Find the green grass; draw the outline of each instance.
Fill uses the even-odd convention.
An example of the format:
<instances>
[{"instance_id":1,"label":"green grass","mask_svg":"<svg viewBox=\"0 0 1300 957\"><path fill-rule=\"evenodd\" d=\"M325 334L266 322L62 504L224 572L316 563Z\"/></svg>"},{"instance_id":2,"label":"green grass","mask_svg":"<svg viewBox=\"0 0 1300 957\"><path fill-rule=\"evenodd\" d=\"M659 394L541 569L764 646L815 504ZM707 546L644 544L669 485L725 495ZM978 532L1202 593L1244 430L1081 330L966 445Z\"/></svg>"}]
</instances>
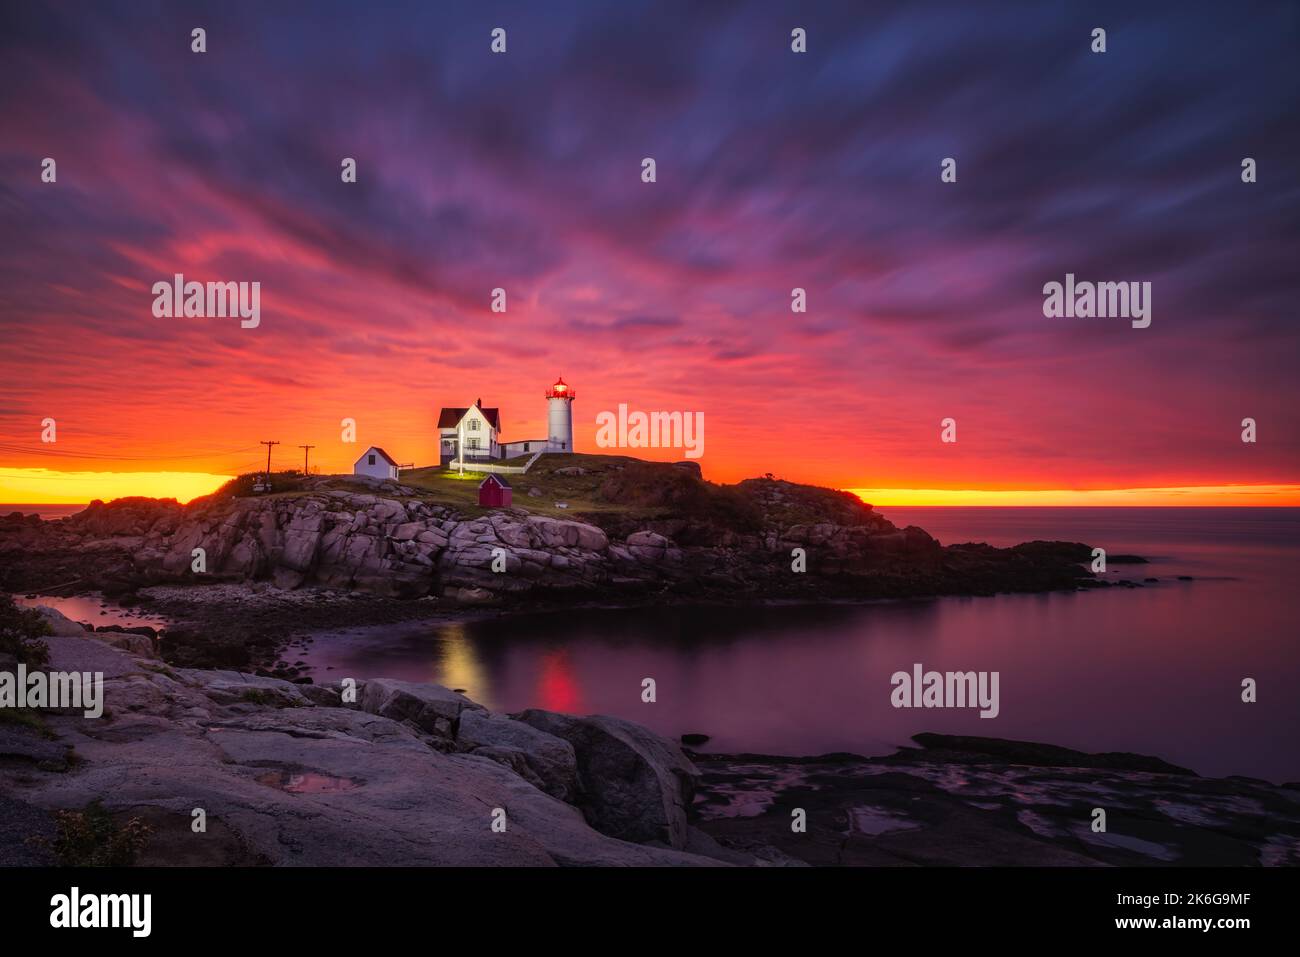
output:
<instances>
[{"instance_id":1,"label":"green grass","mask_svg":"<svg viewBox=\"0 0 1300 957\"><path fill-rule=\"evenodd\" d=\"M534 514L587 521L623 533L631 523L661 519L680 519L702 527L755 533L767 523L785 525L823 521L851 524L867 521L871 511L851 495L829 489L783 483L768 476L731 485L719 485L704 480L692 470L667 462L653 462L620 455L543 453L526 474L505 474L513 489L512 505ZM403 470L398 483L416 490L423 502L450 508L470 519L489 514L495 510L478 506L478 486L487 473L468 468L462 475L455 468L435 466ZM377 494L373 487L342 476L322 476L327 487L360 493ZM296 473L283 473L271 498L298 496ZM502 464L521 465L534 457L532 453L515 457ZM213 496L240 492L244 484L233 483ZM571 469L579 469L583 474L562 474ZM527 494L536 487L540 495Z\"/></svg>"},{"instance_id":2,"label":"green grass","mask_svg":"<svg viewBox=\"0 0 1300 957\"><path fill-rule=\"evenodd\" d=\"M450 470L436 466L426 468L405 470L401 473L400 484L427 493L420 497L428 503L453 507L468 514L475 515L492 511L478 507L478 485L485 475L467 472L464 477L459 477L454 469Z\"/></svg>"},{"instance_id":3,"label":"green grass","mask_svg":"<svg viewBox=\"0 0 1300 957\"><path fill-rule=\"evenodd\" d=\"M512 505L526 509L531 513L561 518L574 518L575 514L634 513L654 514L655 509L642 509L616 500L612 501L599 495L602 485L621 468L642 464L639 460L621 456L573 454L543 454L526 474L505 474L512 487ZM465 479L459 478L454 467L437 467L402 471L400 483L426 492L425 500L431 503L451 506L471 516L489 513L494 510L478 507L478 484L488 473L466 473ZM560 475L557 471L574 467L583 468L585 475ZM533 457L531 453L507 461L501 464L521 465ZM541 489L541 496L528 496L531 488ZM556 502L566 503L568 508L557 508ZM658 468L671 469L668 464L656 464Z\"/></svg>"},{"instance_id":4,"label":"green grass","mask_svg":"<svg viewBox=\"0 0 1300 957\"><path fill-rule=\"evenodd\" d=\"M524 466L537 452L529 452L507 459L502 460L500 464L511 466Z\"/></svg>"}]
</instances>

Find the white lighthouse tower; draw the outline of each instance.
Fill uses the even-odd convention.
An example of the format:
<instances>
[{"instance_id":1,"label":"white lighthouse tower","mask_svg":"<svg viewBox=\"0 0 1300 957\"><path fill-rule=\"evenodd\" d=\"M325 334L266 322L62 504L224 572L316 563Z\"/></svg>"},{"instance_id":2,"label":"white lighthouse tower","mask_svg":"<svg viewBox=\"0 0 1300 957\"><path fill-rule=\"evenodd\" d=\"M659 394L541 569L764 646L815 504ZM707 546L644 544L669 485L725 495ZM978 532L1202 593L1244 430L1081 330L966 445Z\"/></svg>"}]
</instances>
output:
<instances>
[{"instance_id":1,"label":"white lighthouse tower","mask_svg":"<svg viewBox=\"0 0 1300 957\"><path fill-rule=\"evenodd\" d=\"M548 429L547 452L573 452L572 404L575 398L575 393L561 378L545 393L548 400Z\"/></svg>"}]
</instances>

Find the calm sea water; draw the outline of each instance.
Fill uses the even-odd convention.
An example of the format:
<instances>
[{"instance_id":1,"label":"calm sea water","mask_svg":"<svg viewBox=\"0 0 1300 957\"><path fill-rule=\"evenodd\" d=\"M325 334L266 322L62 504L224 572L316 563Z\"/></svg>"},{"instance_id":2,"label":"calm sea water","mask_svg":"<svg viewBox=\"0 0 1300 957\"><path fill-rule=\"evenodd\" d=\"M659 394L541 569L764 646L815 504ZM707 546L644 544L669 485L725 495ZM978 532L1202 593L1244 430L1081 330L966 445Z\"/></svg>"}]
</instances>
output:
<instances>
[{"instance_id":1,"label":"calm sea water","mask_svg":"<svg viewBox=\"0 0 1300 957\"><path fill-rule=\"evenodd\" d=\"M388 676L455 686L495 711L539 707L579 713L607 713L638 721L670 736L699 731L712 736L706 750L806 754L839 750L886 754L921 730L1043 741L1090 751L1150 753L1209 775L1243 774L1279 781L1300 780L1300 657L1295 615L1300 608L1300 509L1126 508L884 508L891 521L922 526L945 543L974 540L1002 546L1036 538L1077 540L1151 558L1150 566L1113 566L1115 576L1161 579L1140 589L836 606L720 609L583 610L446 627L359 629L323 634L303 657L319 679ZM918 662L927 669L1000 672L1000 715L982 720L974 711L893 709L889 676ZM1248 676L1258 681L1258 703L1241 703L1241 681ZM641 703L641 681L656 679L657 703Z\"/></svg>"},{"instance_id":2,"label":"calm sea water","mask_svg":"<svg viewBox=\"0 0 1300 957\"><path fill-rule=\"evenodd\" d=\"M1244 774L1279 781L1300 780L1300 509L1182 508L881 508L895 524L918 524L945 543L979 540L1002 546L1039 538L1076 540L1150 558L1150 566L1113 566L1113 576L1161 579L1140 589L815 607L586 610L434 628L390 626L323 633L303 656L318 678L390 676L460 687L491 709L508 711L535 706L570 712L615 714L671 735L699 731L712 736L706 750L807 754L838 750L885 754L923 730L1045 741L1089 751L1119 750L1153 754L1209 775ZM1000 672L1000 715L989 720L967 711L893 709L889 676L918 662L927 669ZM0 516L16 509L54 519L82 506L0 506ZM1242 704L1239 685L1246 676L1258 681L1258 703ZM656 678L657 703L641 703L641 680ZM101 606L75 617L107 622Z\"/></svg>"},{"instance_id":3,"label":"calm sea water","mask_svg":"<svg viewBox=\"0 0 1300 957\"><path fill-rule=\"evenodd\" d=\"M6 516L16 511L25 515L34 514L45 520L51 520L65 517L86 509L86 504L61 505L57 504L0 504L0 516Z\"/></svg>"}]
</instances>

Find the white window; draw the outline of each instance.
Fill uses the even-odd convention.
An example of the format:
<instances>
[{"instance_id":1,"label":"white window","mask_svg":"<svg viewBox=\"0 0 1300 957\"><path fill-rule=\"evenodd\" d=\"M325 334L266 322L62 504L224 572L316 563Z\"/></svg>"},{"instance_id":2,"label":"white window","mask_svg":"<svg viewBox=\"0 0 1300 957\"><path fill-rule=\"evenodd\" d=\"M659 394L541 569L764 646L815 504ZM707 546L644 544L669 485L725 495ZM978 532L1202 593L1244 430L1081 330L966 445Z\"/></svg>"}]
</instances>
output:
<instances>
[{"instance_id":1,"label":"white window","mask_svg":"<svg viewBox=\"0 0 1300 957\"><path fill-rule=\"evenodd\" d=\"M479 423L477 419L471 419L469 422L468 427L470 431L478 431Z\"/></svg>"},{"instance_id":2,"label":"white window","mask_svg":"<svg viewBox=\"0 0 1300 957\"><path fill-rule=\"evenodd\" d=\"M479 440L476 438L472 438L467 440L467 447L470 449L475 449L475 450L480 448Z\"/></svg>"}]
</instances>

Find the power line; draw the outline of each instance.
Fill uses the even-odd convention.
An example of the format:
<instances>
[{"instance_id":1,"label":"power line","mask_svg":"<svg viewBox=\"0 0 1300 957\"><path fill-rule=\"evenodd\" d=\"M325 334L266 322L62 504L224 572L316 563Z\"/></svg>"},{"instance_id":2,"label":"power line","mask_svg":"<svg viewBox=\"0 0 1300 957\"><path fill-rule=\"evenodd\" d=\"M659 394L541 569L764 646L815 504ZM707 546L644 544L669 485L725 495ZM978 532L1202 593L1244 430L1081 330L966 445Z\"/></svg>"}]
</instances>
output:
<instances>
[{"instance_id":1,"label":"power line","mask_svg":"<svg viewBox=\"0 0 1300 957\"><path fill-rule=\"evenodd\" d=\"M304 466L303 475L308 476L308 450L315 448L315 445L301 445L297 447L304 449Z\"/></svg>"}]
</instances>

